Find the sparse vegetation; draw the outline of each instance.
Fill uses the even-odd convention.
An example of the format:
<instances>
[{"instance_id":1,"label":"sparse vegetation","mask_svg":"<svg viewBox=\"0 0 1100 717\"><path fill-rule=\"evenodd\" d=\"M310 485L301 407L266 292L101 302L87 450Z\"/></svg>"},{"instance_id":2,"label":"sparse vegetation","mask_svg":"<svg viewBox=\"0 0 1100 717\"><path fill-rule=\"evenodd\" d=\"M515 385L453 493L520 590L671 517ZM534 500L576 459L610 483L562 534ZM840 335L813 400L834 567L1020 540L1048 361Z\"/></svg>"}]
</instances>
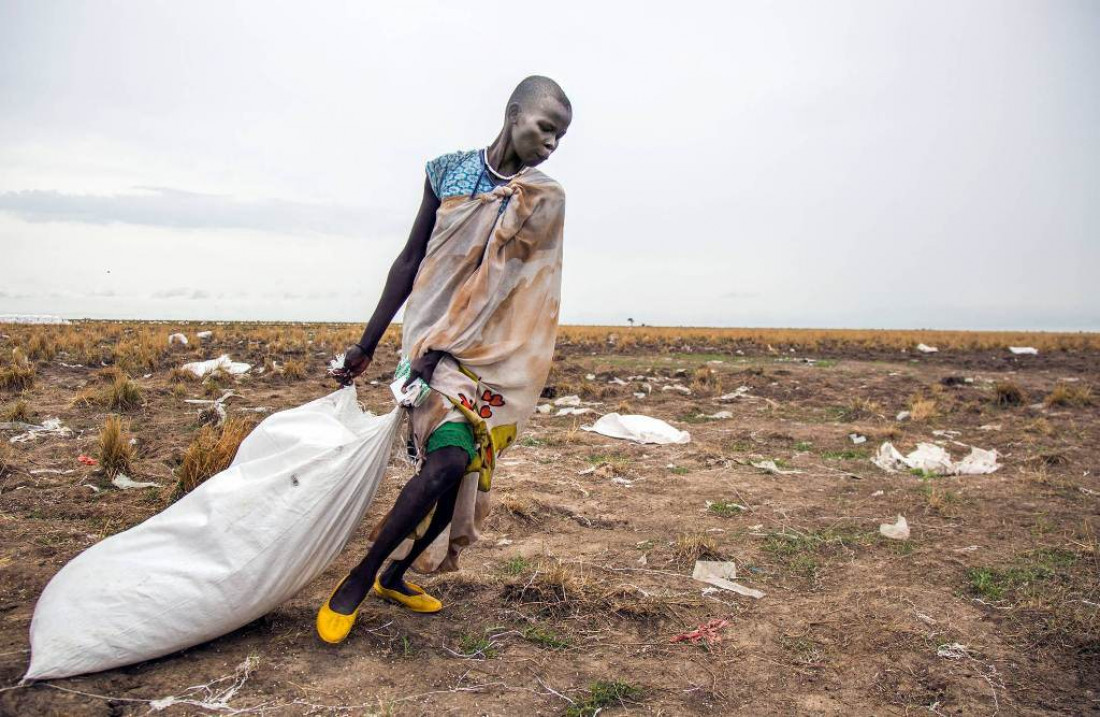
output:
<instances>
[{"instance_id":1,"label":"sparse vegetation","mask_svg":"<svg viewBox=\"0 0 1100 717\"><path fill-rule=\"evenodd\" d=\"M106 475L111 478L120 473L128 473L132 471L132 465L136 455L135 448L131 442L132 436L129 431L129 424L118 415L111 415L107 419L100 433L98 443L98 454L99 464Z\"/></svg>"},{"instance_id":2,"label":"sparse vegetation","mask_svg":"<svg viewBox=\"0 0 1100 717\"><path fill-rule=\"evenodd\" d=\"M1073 383L1060 382L1054 388L1044 399L1044 405L1048 407L1075 407L1092 405L1092 392L1090 387Z\"/></svg>"},{"instance_id":3,"label":"sparse vegetation","mask_svg":"<svg viewBox=\"0 0 1100 717\"><path fill-rule=\"evenodd\" d=\"M182 495L188 493L208 478L228 468L240 444L252 429L252 423L240 417L230 417L219 426L207 425L202 426L195 438L185 451L181 464L176 472L177 478L176 495Z\"/></svg>"},{"instance_id":4,"label":"sparse vegetation","mask_svg":"<svg viewBox=\"0 0 1100 717\"><path fill-rule=\"evenodd\" d=\"M936 400L919 394L916 394L909 398L908 407L910 414L910 419L916 422L921 422L926 421L938 415L938 405Z\"/></svg>"},{"instance_id":5,"label":"sparse vegetation","mask_svg":"<svg viewBox=\"0 0 1100 717\"><path fill-rule=\"evenodd\" d=\"M32 413L26 400L24 399L19 399L5 410L4 417L6 421L30 423L32 418Z\"/></svg>"},{"instance_id":6,"label":"sparse vegetation","mask_svg":"<svg viewBox=\"0 0 1100 717\"><path fill-rule=\"evenodd\" d=\"M603 710L616 706L626 706L630 703L636 703L642 698L643 692L639 687L623 681L596 681L589 685L588 694L581 699L576 700L566 711L566 717L594 717L601 714Z\"/></svg>"},{"instance_id":7,"label":"sparse vegetation","mask_svg":"<svg viewBox=\"0 0 1100 717\"><path fill-rule=\"evenodd\" d=\"M1000 407L1006 407L1017 406L1023 404L1025 399L1023 392L1017 384L1011 381L998 381L994 384L993 393L993 403Z\"/></svg>"},{"instance_id":8,"label":"sparse vegetation","mask_svg":"<svg viewBox=\"0 0 1100 717\"><path fill-rule=\"evenodd\" d=\"M730 501L721 500L712 502L708 507L708 511L713 514L723 517L733 517L741 514L744 509L741 505Z\"/></svg>"},{"instance_id":9,"label":"sparse vegetation","mask_svg":"<svg viewBox=\"0 0 1100 717\"><path fill-rule=\"evenodd\" d=\"M27 390L33 386L36 373L35 368L19 348L12 349L10 358L0 365L0 388L19 391Z\"/></svg>"}]
</instances>

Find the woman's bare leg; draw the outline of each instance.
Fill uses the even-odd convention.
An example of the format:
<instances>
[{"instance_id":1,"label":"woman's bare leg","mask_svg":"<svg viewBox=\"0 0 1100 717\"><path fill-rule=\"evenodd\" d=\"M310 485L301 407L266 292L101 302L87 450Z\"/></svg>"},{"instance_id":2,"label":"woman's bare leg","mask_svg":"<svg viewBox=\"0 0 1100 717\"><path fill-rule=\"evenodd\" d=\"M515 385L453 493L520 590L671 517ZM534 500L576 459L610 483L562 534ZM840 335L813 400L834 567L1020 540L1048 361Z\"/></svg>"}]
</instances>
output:
<instances>
[{"instance_id":1,"label":"woman's bare leg","mask_svg":"<svg viewBox=\"0 0 1100 717\"><path fill-rule=\"evenodd\" d=\"M362 561L351 570L347 579L331 598L330 609L341 614L351 614L365 597L385 559L417 526L437 502L460 484L469 458L468 454L463 448L448 446L432 452L426 456L420 471L403 488L372 546Z\"/></svg>"},{"instance_id":2,"label":"woman's bare leg","mask_svg":"<svg viewBox=\"0 0 1100 717\"><path fill-rule=\"evenodd\" d=\"M413 563L433 542L451 522L461 484L461 480L437 502L435 511L427 529L423 535L414 542L408 554L402 559L392 561L382 573L379 579L382 585L389 589L399 591L407 595L416 594L404 582L403 578L406 571Z\"/></svg>"}]
</instances>

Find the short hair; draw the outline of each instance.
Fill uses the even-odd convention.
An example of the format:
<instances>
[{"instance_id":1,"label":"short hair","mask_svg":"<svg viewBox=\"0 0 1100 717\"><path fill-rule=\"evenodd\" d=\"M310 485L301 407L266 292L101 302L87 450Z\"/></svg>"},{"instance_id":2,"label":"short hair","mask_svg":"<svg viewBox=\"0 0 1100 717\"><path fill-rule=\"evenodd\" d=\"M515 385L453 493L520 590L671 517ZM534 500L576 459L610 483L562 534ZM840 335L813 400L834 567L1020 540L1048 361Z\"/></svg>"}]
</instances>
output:
<instances>
[{"instance_id":1,"label":"short hair","mask_svg":"<svg viewBox=\"0 0 1100 717\"><path fill-rule=\"evenodd\" d=\"M525 78L516 86L508 100L507 107L516 102L522 107L526 107L533 101L541 100L546 97L551 97L559 101L571 112L572 108L569 100L560 86L553 80L544 76L533 75Z\"/></svg>"}]
</instances>

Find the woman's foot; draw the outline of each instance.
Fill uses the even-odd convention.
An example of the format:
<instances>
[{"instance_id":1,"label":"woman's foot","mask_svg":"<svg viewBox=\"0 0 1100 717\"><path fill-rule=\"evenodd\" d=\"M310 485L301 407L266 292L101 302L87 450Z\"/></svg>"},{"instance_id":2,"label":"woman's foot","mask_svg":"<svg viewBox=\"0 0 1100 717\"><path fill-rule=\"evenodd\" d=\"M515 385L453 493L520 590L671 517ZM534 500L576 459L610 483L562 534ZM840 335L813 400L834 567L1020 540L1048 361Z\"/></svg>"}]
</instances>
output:
<instances>
[{"instance_id":1,"label":"woman's foot","mask_svg":"<svg viewBox=\"0 0 1100 717\"><path fill-rule=\"evenodd\" d=\"M371 583L363 577L351 572L330 598L328 606L333 612L343 615L350 615L354 613L369 591Z\"/></svg>"},{"instance_id":2,"label":"woman's foot","mask_svg":"<svg viewBox=\"0 0 1100 717\"><path fill-rule=\"evenodd\" d=\"M381 574L378 579L381 586L389 590L399 592L408 596L413 596L419 594L416 590L412 589L403 579L404 570L398 571L396 563L391 563Z\"/></svg>"}]
</instances>

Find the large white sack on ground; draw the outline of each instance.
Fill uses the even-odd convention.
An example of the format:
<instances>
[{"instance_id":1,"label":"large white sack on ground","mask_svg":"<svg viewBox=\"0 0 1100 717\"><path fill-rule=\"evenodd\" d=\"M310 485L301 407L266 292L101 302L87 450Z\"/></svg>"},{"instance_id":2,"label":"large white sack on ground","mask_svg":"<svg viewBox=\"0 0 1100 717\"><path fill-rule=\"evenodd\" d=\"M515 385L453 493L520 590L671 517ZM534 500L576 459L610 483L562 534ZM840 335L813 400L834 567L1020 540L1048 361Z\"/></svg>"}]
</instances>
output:
<instances>
[{"instance_id":1,"label":"large white sack on ground","mask_svg":"<svg viewBox=\"0 0 1100 717\"><path fill-rule=\"evenodd\" d=\"M343 549L369 505L383 476L404 409L376 417L359 409L354 388L348 387L299 407L270 415L243 441L231 465L162 512L131 529L96 544L69 562L47 585L36 606L30 629L32 656L26 679L56 678L108 669L165 655L223 635L266 614L314 579Z\"/></svg>"},{"instance_id":2,"label":"large white sack on ground","mask_svg":"<svg viewBox=\"0 0 1100 717\"><path fill-rule=\"evenodd\" d=\"M596 432L606 436L643 443L668 444L682 444L690 442L690 433L678 429L659 419L643 415L621 415L617 413L611 413L603 416L592 425L580 427L584 430Z\"/></svg>"},{"instance_id":3,"label":"large white sack on ground","mask_svg":"<svg viewBox=\"0 0 1100 717\"><path fill-rule=\"evenodd\" d=\"M247 373L251 368L251 364L232 361L228 355L224 354L216 359L184 364L181 368L191 372L197 377L201 378L217 370L221 370L233 375L237 375Z\"/></svg>"}]
</instances>

